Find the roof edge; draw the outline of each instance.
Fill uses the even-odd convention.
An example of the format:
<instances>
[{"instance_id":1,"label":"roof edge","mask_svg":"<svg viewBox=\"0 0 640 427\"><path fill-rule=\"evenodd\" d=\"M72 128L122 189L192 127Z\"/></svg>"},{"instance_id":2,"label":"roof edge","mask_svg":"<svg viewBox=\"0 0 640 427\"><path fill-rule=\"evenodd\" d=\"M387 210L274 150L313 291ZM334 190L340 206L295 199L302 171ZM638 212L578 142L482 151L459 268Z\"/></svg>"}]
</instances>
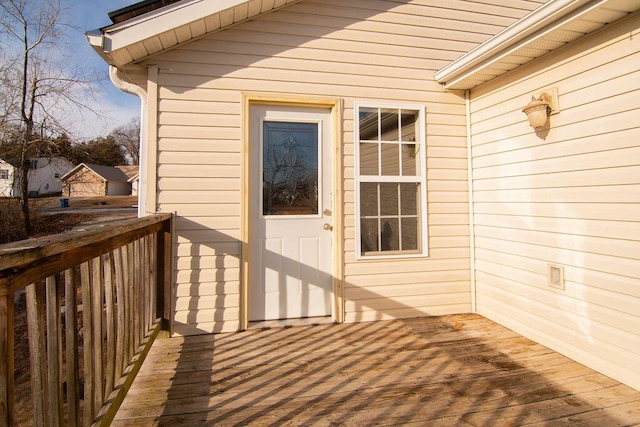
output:
<instances>
[{"instance_id":1,"label":"roof edge","mask_svg":"<svg viewBox=\"0 0 640 427\"><path fill-rule=\"evenodd\" d=\"M182 0L142 0L137 3L127 6L121 8L108 13L108 16L113 23L118 23L129 19L172 4Z\"/></svg>"},{"instance_id":2,"label":"roof edge","mask_svg":"<svg viewBox=\"0 0 640 427\"><path fill-rule=\"evenodd\" d=\"M486 41L479 45L451 63L434 73L434 79L448 88L519 48L561 25L566 23L595 8L606 3L610 0L550 0L549 2L539 7Z\"/></svg>"},{"instance_id":3,"label":"roof edge","mask_svg":"<svg viewBox=\"0 0 640 427\"><path fill-rule=\"evenodd\" d=\"M230 9L250 0L191 0L186 2L181 1L106 27L101 29L101 49L106 53L121 49L142 41L164 32L192 23L200 17ZM97 46L92 39L88 40L92 45Z\"/></svg>"}]
</instances>

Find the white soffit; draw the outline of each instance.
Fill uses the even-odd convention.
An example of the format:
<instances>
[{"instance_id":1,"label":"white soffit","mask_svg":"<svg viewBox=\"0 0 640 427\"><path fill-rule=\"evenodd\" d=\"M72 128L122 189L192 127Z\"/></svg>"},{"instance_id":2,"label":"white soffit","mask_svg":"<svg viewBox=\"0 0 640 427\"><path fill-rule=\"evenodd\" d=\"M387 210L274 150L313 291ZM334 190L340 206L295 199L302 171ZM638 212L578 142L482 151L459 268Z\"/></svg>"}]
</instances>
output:
<instances>
[{"instance_id":1,"label":"white soffit","mask_svg":"<svg viewBox=\"0 0 640 427\"><path fill-rule=\"evenodd\" d=\"M141 60L149 56L257 16L302 0L184 0L104 28L87 32L86 36L89 43L109 64L119 67Z\"/></svg>"},{"instance_id":2,"label":"white soffit","mask_svg":"<svg viewBox=\"0 0 640 427\"><path fill-rule=\"evenodd\" d=\"M551 0L512 25L435 73L434 78L448 89L471 89L492 79L563 46L626 16L640 9L640 0Z\"/></svg>"}]
</instances>

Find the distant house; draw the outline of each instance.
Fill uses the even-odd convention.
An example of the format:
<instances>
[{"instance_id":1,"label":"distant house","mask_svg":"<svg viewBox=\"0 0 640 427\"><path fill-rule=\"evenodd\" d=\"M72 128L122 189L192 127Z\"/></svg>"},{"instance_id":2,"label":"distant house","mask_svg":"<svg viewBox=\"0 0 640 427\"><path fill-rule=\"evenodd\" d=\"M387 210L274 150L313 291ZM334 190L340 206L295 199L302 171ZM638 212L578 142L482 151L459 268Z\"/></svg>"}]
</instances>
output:
<instances>
[{"instance_id":1,"label":"distant house","mask_svg":"<svg viewBox=\"0 0 640 427\"><path fill-rule=\"evenodd\" d=\"M13 192L13 184L15 173L17 169L17 163L7 160L0 159L0 197L8 197L12 196Z\"/></svg>"},{"instance_id":2,"label":"distant house","mask_svg":"<svg viewBox=\"0 0 640 427\"><path fill-rule=\"evenodd\" d=\"M139 173L136 173L135 175L129 178L128 182L130 182L131 186L131 195L138 195L139 175Z\"/></svg>"},{"instance_id":3,"label":"distant house","mask_svg":"<svg viewBox=\"0 0 640 427\"><path fill-rule=\"evenodd\" d=\"M62 184L61 177L75 166L67 159L60 157L38 157L30 160L31 168L28 175L28 192L30 197L58 194L62 192ZM0 159L0 197L19 197L21 194L21 188L19 178L17 180L18 162L9 160L4 160Z\"/></svg>"},{"instance_id":4,"label":"distant house","mask_svg":"<svg viewBox=\"0 0 640 427\"><path fill-rule=\"evenodd\" d=\"M125 165L123 166L115 166L116 168L121 170L128 177L128 181L131 186L131 195L137 195L138 188L139 174L139 169L138 165Z\"/></svg>"},{"instance_id":5,"label":"distant house","mask_svg":"<svg viewBox=\"0 0 640 427\"><path fill-rule=\"evenodd\" d=\"M131 195L131 184L129 181L129 176L119 167L114 167L85 163L81 163L62 177L65 186L65 190L64 194L70 197L93 197L104 196L127 195Z\"/></svg>"}]
</instances>

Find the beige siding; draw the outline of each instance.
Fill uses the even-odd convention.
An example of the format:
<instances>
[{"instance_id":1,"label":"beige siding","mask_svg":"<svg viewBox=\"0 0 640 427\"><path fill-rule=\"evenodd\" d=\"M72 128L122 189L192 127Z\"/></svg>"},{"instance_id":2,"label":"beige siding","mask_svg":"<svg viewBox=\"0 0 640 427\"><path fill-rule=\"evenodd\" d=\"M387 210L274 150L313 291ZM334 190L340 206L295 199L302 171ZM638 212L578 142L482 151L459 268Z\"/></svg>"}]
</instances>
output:
<instances>
[{"instance_id":1,"label":"beige siding","mask_svg":"<svg viewBox=\"0 0 640 427\"><path fill-rule=\"evenodd\" d=\"M640 78L638 71L640 52L637 35L640 31L640 16L636 15L577 44L567 47L519 71L472 92L473 172L478 312L568 356L636 388L640 388L640 216ZM558 87L561 112L550 117L550 130L538 137L529 126L521 109L533 94L549 87ZM547 262L564 266L565 290L556 289L547 285Z\"/></svg>"},{"instance_id":2,"label":"beige siding","mask_svg":"<svg viewBox=\"0 0 640 427\"><path fill-rule=\"evenodd\" d=\"M343 99L342 174L344 225L344 271L346 321L353 321L466 312L471 311L465 110L462 94L445 92L431 77L432 73L544 2L519 0L451 1L445 7L438 1L426 0L407 2L379 0L309 0L233 27L148 60L159 67L159 130L158 207L163 211L177 211L178 257L177 261L176 332L187 333L236 330L240 324L240 215L242 204L241 173L242 93L257 92L279 95L338 97ZM428 170L429 258L402 260L355 261L353 102L367 99L388 102L410 102L426 105Z\"/></svg>"}]
</instances>

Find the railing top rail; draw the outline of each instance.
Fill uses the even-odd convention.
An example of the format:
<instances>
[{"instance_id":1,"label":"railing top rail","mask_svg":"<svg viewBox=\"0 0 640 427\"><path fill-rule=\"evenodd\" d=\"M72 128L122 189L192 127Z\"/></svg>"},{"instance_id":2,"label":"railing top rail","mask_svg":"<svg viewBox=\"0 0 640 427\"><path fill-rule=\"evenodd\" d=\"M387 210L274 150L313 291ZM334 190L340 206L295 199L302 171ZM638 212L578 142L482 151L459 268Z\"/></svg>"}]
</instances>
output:
<instances>
[{"instance_id":1,"label":"railing top rail","mask_svg":"<svg viewBox=\"0 0 640 427\"><path fill-rule=\"evenodd\" d=\"M86 229L26 240L0 245L0 295L4 295L21 287L23 284L10 284L11 278L15 278L19 273L40 265L44 270L44 260L55 258L60 259L66 254L77 256L81 254L88 256L109 250L103 243L107 241L111 241L123 235L136 235L155 228L172 217L170 213L116 221L102 226L93 226ZM123 240L120 244L127 244Z\"/></svg>"}]
</instances>

